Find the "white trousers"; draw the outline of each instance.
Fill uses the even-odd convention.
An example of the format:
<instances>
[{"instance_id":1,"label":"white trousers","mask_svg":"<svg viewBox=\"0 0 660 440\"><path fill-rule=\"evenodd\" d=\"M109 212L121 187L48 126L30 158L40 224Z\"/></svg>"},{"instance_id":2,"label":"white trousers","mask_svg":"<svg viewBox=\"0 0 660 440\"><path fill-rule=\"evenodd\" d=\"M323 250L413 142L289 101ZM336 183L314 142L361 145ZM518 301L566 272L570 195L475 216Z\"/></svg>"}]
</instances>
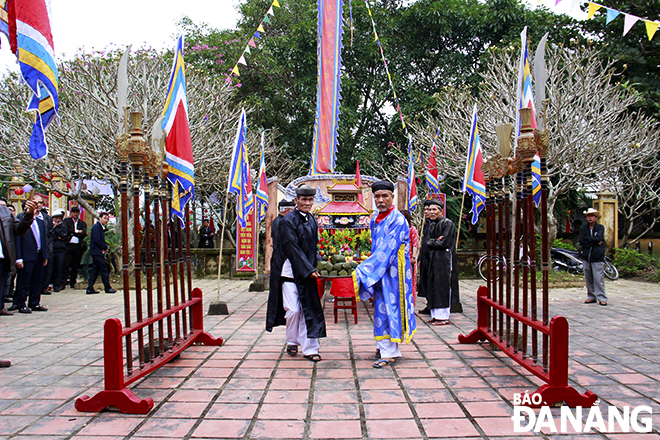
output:
<instances>
[{"instance_id":1,"label":"white trousers","mask_svg":"<svg viewBox=\"0 0 660 440\"><path fill-rule=\"evenodd\" d=\"M450 314L450 307L448 308L440 308L430 309L432 319L441 320L449 320Z\"/></svg>"},{"instance_id":2,"label":"white trousers","mask_svg":"<svg viewBox=\"0 0 660 440\"><path fill-rule=\"evenodd\" d=\"M300 345L305 356L319 353L319 342L317 338L308 338L305 318L298 295L297 286L295 283L287 282L282 283L283 306L285 311L286 327L286 345Z\"/></svg>"},{"instance_id":3,"label":"white trousers","mask_svg":"<svg viewBox=\"0 0 660 440\"><path fill-rule=\"evenodd\" d=\"M402 356L397 343L393 342L389 339L384 339L376 341L377 347L380 351L381 358L385 358L387 359L394 358Z\"/></svg>"}]
</instances>

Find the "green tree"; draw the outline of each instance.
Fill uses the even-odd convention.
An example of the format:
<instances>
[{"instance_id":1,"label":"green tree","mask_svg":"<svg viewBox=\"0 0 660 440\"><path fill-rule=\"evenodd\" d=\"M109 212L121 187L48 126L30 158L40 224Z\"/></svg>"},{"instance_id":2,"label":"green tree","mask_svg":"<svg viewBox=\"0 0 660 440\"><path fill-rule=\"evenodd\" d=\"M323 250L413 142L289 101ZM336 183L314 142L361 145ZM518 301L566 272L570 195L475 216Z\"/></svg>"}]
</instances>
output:
<instances>
[{"instance_id":1,"label":"green tree","mask_svg":"<svg viewBox=\"0 0 660 440\"><path fill-rule=\"evenodd\" d=\"M583 22L579 25L585 35L589 35L602 46L602 59L613 58L618 70L623 72L621 81L625 86L630 87L639 92L642 98L631 110L641 109L650 116L660 119L660 78L658 74L658 67L660 63L660 34L656 33L655 37L649 41L644 21L638 21L624 37L623 30L624 15L622 13L610 23L606 25L606 8L610 7L616 10L651 20L657 20L660 15L660 3L655 0L605 0L597 2L605 6L591 19Z\"/></svg>"},{"instance_id":2,"label":"green tree","mask_svg":"<svg viewBox=\"0 0 660 440\"><path fill-rule=\"evenodd\" d=\"M465 84L476 90L484 55L489 47L517 42L524 24L530 26L530 37L538 38L548 30L554 29L552 41L560 41L577 36L577 26L570 18L554 15L543 9L532 11L513 0L420 0L413 2L398 0L382 0L371 4L371 11L403 113L407 120L413 120L422 112L434 109L433 96L448 85ZM241 82L234 100L255 109L250 118L257 127L273 128L284 155L296 164L299 175L308 171L312 148L317 86L317 0L281 1L257 45L246 57L248 66L239 65ZM393 178L405 166L407 140L397 113L394 95L388 81L380 52L374 38L372 23L364 3L354 1L352 11L354 31L352 41L349 19L348 2L345 2L343 45L342 97L336 167L337 172L353 173L357 159L364 173ZM187 57L187 62L202 66L212 73L224 76L228 74L270 6L271 0L247 0L241 7L241 18L237 30L219 31L183 20L189 50L195 47L196 54ZM215 47L224 50L222 60L213 51Z\"/></svg>"}]
</instances>

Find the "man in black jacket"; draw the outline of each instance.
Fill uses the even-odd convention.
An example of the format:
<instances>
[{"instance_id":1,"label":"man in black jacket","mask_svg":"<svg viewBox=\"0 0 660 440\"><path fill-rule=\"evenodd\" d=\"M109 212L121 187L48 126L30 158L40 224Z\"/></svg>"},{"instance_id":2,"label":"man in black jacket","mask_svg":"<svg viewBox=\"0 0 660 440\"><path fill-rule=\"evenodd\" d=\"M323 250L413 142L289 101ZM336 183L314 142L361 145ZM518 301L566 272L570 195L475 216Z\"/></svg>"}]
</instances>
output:
<instances>
[{"instance_id":1,"label":"man in black jacket","mask_svg":"<svg viewBox=\"0 0 660 440\"><path fill-rule=\"evenodd\" d=\"M199 231L199 239L198 248L213 248L214 246L213 239L215 235L213 229L210 228L208 219L203 219L202 224L203 224Z\"/></svg>"},{"instance_id":2,"label":"man in black jacket","mask_svg":"<svg viewBox=\"0 0 660 440\"><path fill-rule=\"evenodd\" d=\"M63 224L67 227L71 238L66 245L64 272L60 289L62 290L66 287L67 279L72 289L75 288L80 262L83 254L82 243L87 234L87 225L84 221L80 220L80 209L77 205L70 208L71 216L63 220Z\"/></svg>"},{"instance_id":3,"label":"man in black jacket","mask_svg":"<svg viewBox=\"0 0 660 440\"><path fill-rule=\"evenodd\" d=\"M62 283L62 277L66 248L66 244L70 241L70 236L67 227L63 224L64 210L59 210L54 212L52 217L53 225L50 235L50 239L52 243L52 251L49 263L52 267L52 273L51 278L47 281L53 283L53 292L58 292Z\"/></svg>"},{"instance_id":4,"label":"man in black jacket","mask_svg":"<svg viewBox=\"0 0 660 440\"><path fill-rule=\"evenodd\" d=\"M271 331L274 326L286 324L286 335L287 353L294 357L298 351L298 344L302 347L303 355L310 360L316 362L321 360L318 338L325 337L326 333L324 314L318 292L317 280L319 276L316 266L317 262L318 228L316 220L310 212L314 202L315 190L306 185L302 185L296 189L296 208L279 221L277 239L283 255L279 258L274 255L275 260L270 271L278 271L280 275L279 283L271 284L267 314L266 330Z\"/></svg>"},{"instance_id":5,"label":"man in black jacket","mask_svg":"<svg viewBox=\"0 0 660 440\"><path fill-rule=\"evenodd\" d=\"M0 315L7 316L13 314L3 309L6 280L16 259L15 244L15 237L23 235L30 230L30 226L33 220L33 213L36 207L36 203L29 201L25 204L24 214L20 221L16 220L5 205L0 205ZM0 360L0 368L5 368L10 366L12 362L5 360Z\"/></svg>"},{"instance_id":6,"label":"man in black jacket","mask_svg":"<svg viewBox=\"0 0 660 440\"><path fill-rule=\"evenodd\" d=\"M92 228L90 239L90 251L89 253L93 260L93 267L90 273L88 286L86 294L95 294L100 293L94 289L94 284L100 272L101 277L106 293L114 293L117 291L111 287L109 280L109 270L104 256L108 249L105 239L105 227L109 221L109 214L106 212L100 212L98 222Z\"/></svg>"},{"instance_id":7,"label":"man in black jacket","mask_svg":"<svg viewBox=\"0 0 660 440\"><path fill-rule=\"evenodd\" d=\"M604 232L604 226L597 223L597 219L601 217L599 211L593 208L589 208L584 214L587 221L580 229L579 238L579 242L581 247L580 256L583 262L584 273L588 297L585 304L593 304L597 303L603 306L607 306L607 297L605 293L604 276L604 261L605 255Z\"/></svg>"},{"instance_id":8,"label":"man in black jacket","mask_svg":"<svg viewBox=\"0 0 660 440\"><path fill-rule=\"evenodd\" d=\"M46 312L48 309L40 304L43 285L44 270L49 257L47 230L42 213L38 210L34 210L34 217L29 230L24 236L16 236L15 240L16 250L16 266L17 270L16 287L13 299L13 304L8 311L16 310L20 313L29 314L33 311ZM34 196L34 202L40 207L40 196ZM26 214L22 213L17 217L20 221Z\"/></svg>"}]
</instances>

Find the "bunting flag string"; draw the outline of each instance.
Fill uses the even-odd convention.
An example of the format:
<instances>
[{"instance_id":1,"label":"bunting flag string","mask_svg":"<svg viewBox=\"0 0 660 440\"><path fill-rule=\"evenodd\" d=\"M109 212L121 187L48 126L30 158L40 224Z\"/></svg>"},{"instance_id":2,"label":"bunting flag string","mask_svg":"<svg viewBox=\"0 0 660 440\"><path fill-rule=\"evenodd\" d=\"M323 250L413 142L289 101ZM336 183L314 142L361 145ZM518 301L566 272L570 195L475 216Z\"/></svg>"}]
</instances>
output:
<instances>
[{"instance_id":1,"label":"bunting flag string","mask_svg":"<svg viewBox=\"0 0 660 440\"><path fill-rule=\"evenodd\" d=\"M589 2L588 5L587 20L593 18L597 12L603 8L606 10L606 26L620 15L624 14L624 27L622 36L625 36L638 21L642 20L644 21L649 41L653 38L660 24L660 21L647 19L624 12L593 2ZM561 1L559 0L557 4Z\"/></svg>"},{"instance_id":2,"label":"bunting flag string","mask_svg":"<svg viewBox=\"0 0 660 440\"><path fill-rule=\"evenodd\" d=\"M245 58L245 54L251 54L251 50L250 47L257 48L257 45L255 39L262 39L262 35L265 31L264 24L271 24L270 16L274 16L274 7L280 8L281 7L278 0L273 0L268 10L243 50L238 60L227 77L225 82L231 82L232 76L240 77L240 71L238 66L239 64L247 66L247 62Z\"/></svg>"},{"instance_id":3,"label":"bunting flag string","mask_svg":"<svg viewBox=\"0 0 660 440\"><path fill-rule=\"evenodd\" d=\"M379 48L384 65L390 87L391 88L396 106L396 111L398 112L406 137L408 134L406 125L398 98L392 80L389 70L387 61L385 57L383 47L378 35L375 22L370 6L370 0L365 0L365 4L367 8L369 17L371 21L374 34L375 38L374 40Z\"/></svg>"}]
</instances>

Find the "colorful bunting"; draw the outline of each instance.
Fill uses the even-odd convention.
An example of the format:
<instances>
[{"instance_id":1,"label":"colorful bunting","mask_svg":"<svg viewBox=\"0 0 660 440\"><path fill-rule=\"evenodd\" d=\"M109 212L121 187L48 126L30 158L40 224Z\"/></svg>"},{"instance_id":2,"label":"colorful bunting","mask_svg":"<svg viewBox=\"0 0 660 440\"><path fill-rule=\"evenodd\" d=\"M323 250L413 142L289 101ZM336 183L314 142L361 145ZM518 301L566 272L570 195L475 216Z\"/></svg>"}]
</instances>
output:
<instances>
[{"instance_id":1,"label":"colorful bunting","mask_svg":"<svg viewBox=\"0 0 660 440\"><path fill-rule=\"evenodd\" d=\"M620 13L619 11L609 8L607 8L607 10L606 25L607 25L617 17Z\"/></svg>"},{"instance_id":2,"label":"colorful bunting","mask_svg":"<svg viewBox=\"0 0 660 440\"><path fill-rule=\"evenodd\" d=\"M625 36L630 30L635 23L641 18L630 14L624 13L624 27L623 36Z\"/></svg>"},{"instance_id":3,"label":"colorful bunting","mask_svg":"<svg viewBox=\"0 0 660 440\"><path fill-rule=\"evenodd\" d=\"M654 35L657 30L660 23L648 20L645 20L645 23L648 37L649 41L652 40L652 39Z\"/></svg>"},{"instance_id":4,"label":"colorful bunting","mask_svg":"<svg viewBox=\"0 0 660 440\"><path fill-rule=\"evenodd\" d=\"M405 121L400 107L397 100L396 93L389 70L387 62L385 58L383 48L376 29L375 21L374 21L370 6L370 0L365 0L365 4L367 8L369 16L371 20L373 30L376 42L380 50L381 56L384 64L390 87L392 90L395 101L397 104L397 111L399 115L402 125L402 127L407 135L407 130Z\"/></svg>"},{"instance_id":5,"label":"colorful bunting","mask_svg":"<svg viewBox=\"0 0 660 440\"><path fill-rule=\"evenodd\" d=\"M244 51L243 51L234 67L232 68L231 73L228 77L227 82L231 82L231 76L232 74L238 77L240 76L238 68L238 64L247 65L245 54L251 54L250 47L257 48L255 38L262 39L262 35L259 33L265 33L264 23L268 24L272 23L268 15L274 16L274 7L281 7L278 0L274 0L271 4L263 19L259 24L256 30L245 47Z\"/></svg>"},{"instance_id":6,"label":"colorful bunting","mask_svg":"<svg viewBox=\"0 0 660 440\"><path fill-rule=\"evenodd\" d=\"M660 23L660 22L643 18L630 14L593 2L589 2L588 7L588 19L590 19L594 16L596 12L602 8L606 8L606 26L622 13L624 14L624 25L623 36L625 36L637 22L637 21L642 20L644 21L649 41L653 38Z\"/></svg>"}]
</instances>

